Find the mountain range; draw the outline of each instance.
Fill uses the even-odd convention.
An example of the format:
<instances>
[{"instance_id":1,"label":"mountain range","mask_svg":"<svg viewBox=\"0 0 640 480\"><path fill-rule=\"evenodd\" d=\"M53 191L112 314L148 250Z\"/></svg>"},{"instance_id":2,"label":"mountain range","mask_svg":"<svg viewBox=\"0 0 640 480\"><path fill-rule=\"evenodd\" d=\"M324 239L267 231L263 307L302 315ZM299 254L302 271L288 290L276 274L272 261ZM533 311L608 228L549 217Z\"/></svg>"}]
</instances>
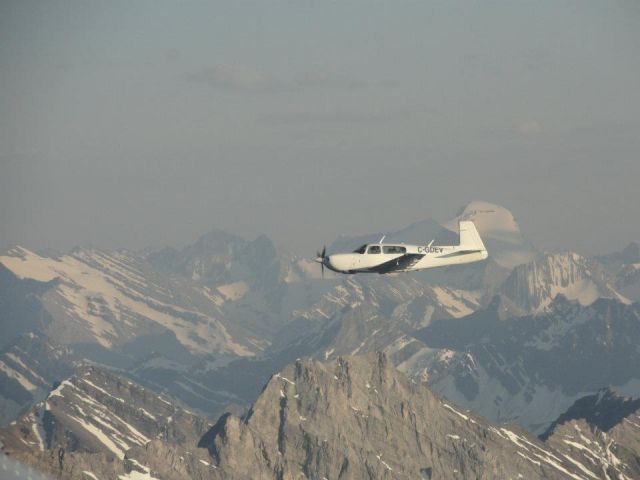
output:
<instances>
[{"instance_id":1,"label":"mountain range","mask_svg":"<svg viewBox=\"0 0 640 480\"><path fill-rule=\"evenodd\" d=\"M177 478L187 473L194 478L296 478L299 472L310 478L450 478L454 469L460 478L518 478L635 478L638 436L623 418L607 429L591 418L566 420L562 415L610 387L619 395L640 397L640 303L640 255L634 242L623 251L592 257L574 252L539 252L524 236L513 215L502 206L472 201L446 222L423 220L398 231L335 239L328 251L351 250L386 233L390 240L408 243L457 243L457 220L473 220L491 253L488 262L406 274L321 277L318 264L278 249L266 235L250 240L214 229L189 246L135 252L80 248L55 256L16 246L0 254L0 320L5 333L0 340L0 421L5 452L45 471L68 478L83 478L78 464L99 478L132 478L141 475ZM592 430L584 437L600 445L597 463L575 455L579 447L566 450L567 423ZM334 409L358 397L369 410L392 412L391 419L355 420ZM389 390L380 404L353 392L353 381L372 385L372 371L390 381L373 388ZM344 392L331 386L337 364L359 371ZM339 402L317 397L312 405L282 400L299 394L297 385L330 397L344 395ZM164 402L189 421L174 436L168 435ZM463 437L444 404L478 423ZM414 408L418 398L430 407L413 420L396 408ZM254 470L242 471L241 454L259 458ZM482 446L480 452L455 443L448 434ZM410 430L429 437L425 444L407 439ZM392 446L371 441L384 429ZM618 456L604 440L615 431ZM55 448L63 448L70 462L56 460ZM277 372L296 384L283 383L281 396ZM392 458L395 446L401 446L402 461ZM310 419L302 426L292 421L296 415ZM138 405L135 411L123 410L121 403ZM429 432L427 417L441 430ZM542 435L544 446L531 435ZM349 452L341 461L337 451ZM405 461L416 455L421 462Z\"/></svg>"}]
</instances>

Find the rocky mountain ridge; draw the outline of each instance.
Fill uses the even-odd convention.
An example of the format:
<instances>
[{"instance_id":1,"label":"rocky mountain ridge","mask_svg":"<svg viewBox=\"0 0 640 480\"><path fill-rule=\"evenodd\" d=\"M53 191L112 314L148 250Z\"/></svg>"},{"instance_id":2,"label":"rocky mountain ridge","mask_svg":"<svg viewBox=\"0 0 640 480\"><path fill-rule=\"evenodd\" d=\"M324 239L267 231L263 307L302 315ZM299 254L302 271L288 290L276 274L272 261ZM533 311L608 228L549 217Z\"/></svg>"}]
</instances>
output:
<instances>
[{"instance_id":1,"label":"rocky mountain ridge","mask_svg":"<svg viewBox=\"0 0 640 480\"><path fill-rule=\"evenodd\" d=\"M199 479L296 478L384 479L421 478L505 478L586 479L581 466L518 428L492 425L485 420L446 401L398 372L382 353L363 356L341 357L329 362L298 360L273 376L246 416L224 415L212 426L128 381L90 366L80 368L75 375L61 384L43 403L44 415L35 409L8 428L0 429L4 453L63 478L177 479L186 477Z\"/></svg>"}]
</instances>

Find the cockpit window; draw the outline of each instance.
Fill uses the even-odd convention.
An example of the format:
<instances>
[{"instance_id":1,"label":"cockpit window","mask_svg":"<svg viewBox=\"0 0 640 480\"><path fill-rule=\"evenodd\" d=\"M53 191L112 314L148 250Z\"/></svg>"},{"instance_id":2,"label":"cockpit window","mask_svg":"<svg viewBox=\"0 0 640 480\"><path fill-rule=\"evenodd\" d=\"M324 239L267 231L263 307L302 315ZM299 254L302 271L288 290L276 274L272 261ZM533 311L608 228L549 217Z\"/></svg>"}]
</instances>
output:
<instances>
[{"instance_id":1,"label":"cockpit window","mask_svg":"<svg viewBox=\"0 0 640 480\"><path fill-rule=\"evenodd\" d=\"M365 244L360 247L352 252L355 253L364 254L366 250L367 245Z\"/></svg>"},{"instance_id":2,"label":"cockpit window","mask_svg":"<svg viewBox=\"0 0 640 480\"><path fill-rule=\"evenodd\" d=\"M406 248L401 246L392 246L388 245L390 246L385 246L383 247L385 255L386 254L402 254L406 253Z\"/></svg>"},{"instance_id":3,"label":"cockpit window","mask_svg":"<svg viewBox=\"0 0 640 480\"><path fill-rule=\"evenodd\" d=\"M370 254L377 254L381 253L381 249L379 245L374 245L369 247L368 252Z\"/></svg>"}]
</instances>

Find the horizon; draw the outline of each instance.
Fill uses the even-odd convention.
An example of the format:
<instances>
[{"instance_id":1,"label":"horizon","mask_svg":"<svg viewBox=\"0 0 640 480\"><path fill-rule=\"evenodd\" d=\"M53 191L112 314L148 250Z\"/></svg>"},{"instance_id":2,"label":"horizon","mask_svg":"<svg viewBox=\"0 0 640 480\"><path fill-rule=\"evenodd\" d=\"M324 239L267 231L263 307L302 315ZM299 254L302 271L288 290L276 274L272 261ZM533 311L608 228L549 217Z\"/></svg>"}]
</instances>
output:
<instances>
[{"instance_id":1,"label":"horizon","mask_svg":"<svg viewBox=\"0 0 640 480\"><path fill-rule=\"evenodd\" d=\"M229 235L238 237L247 242L251 242L265 235L273 244L278 252L291 254L300 258L312 258L314 251L311 247L311 253L301 253L289 248L275 240L272 236L265 232L260 232L252 236L248 236L215 226L212 226L180 244L152 245L146 245L139 248L131 248L123 246L113 248L91 243L73 245L63 249L49 247L35 248L25 244L14 244L2 246L0 250L0 255L13 247L21 247L40 255L49 256L67 255L77 249L88 249L95 248L99 250L122 250L137 253L148 251L158 251L165 248L172 248L179 250L194 244L201 238L213 232L219 232ZM457 232L448 228L445 224L453 219L467 205L474 202L484 202L481 200L475 200L456 210L456 214L446 219L423 218L391 230L391 229L375 231L353 232L340 233L329 241L325 242L327 247L341 238L355 238L380 235L390 235L423 222L435 222L442 228L457 234ZM570 246L553 250L542 249L530 241L517 218L513 217L525 241L530 243L535 250L539 253L561 254L567 252L574 252L584 256L595 256L621 252L631 245L640 243L633 238L620 247L598 252L590 252L580 251ZM502 205L496 205L505 209Z\"/></svg>"}]
</instances>

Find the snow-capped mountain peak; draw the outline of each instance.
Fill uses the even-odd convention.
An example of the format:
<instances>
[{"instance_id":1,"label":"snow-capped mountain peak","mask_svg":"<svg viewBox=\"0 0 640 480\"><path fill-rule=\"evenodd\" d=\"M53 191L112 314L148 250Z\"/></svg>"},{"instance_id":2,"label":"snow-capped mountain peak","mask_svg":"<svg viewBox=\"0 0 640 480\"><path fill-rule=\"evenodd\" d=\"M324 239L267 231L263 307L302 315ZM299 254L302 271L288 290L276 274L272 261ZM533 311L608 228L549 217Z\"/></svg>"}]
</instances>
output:
<instances>
[{"instance_id":1,"label":"snow-capped mountain peak","mask_svg":"<svg viewBox=\"0 0 640 480\"><path fill-rule=\"evenodd\" d=\"M535 255L534 249L524 238L513 214L507 209L499 205L484 201L475 200L469 203L460 210L456 216L443 224L444 227L457 233L459 221L473 221L485 243L491 257L501 266L507 268L512 268L517 265L531 261Z\"/></svg>"},{"instance_id":2,"label":"snow-capped mountain peak","mask_svg":"<svg viewBox=\"0 0 640 480\"><path fill-rule=\"evenodd\" d=\"M459 210L455 217L444 224L445 227L455 231L457 229L459 221L467 221L469 220L474 222L480 234L488 238L494 238L506 241L515 241L521 233L520 228L513 215L509 210L499 205L483 201L476 200L469 203Z\"/></svg>"}]
</instances>

